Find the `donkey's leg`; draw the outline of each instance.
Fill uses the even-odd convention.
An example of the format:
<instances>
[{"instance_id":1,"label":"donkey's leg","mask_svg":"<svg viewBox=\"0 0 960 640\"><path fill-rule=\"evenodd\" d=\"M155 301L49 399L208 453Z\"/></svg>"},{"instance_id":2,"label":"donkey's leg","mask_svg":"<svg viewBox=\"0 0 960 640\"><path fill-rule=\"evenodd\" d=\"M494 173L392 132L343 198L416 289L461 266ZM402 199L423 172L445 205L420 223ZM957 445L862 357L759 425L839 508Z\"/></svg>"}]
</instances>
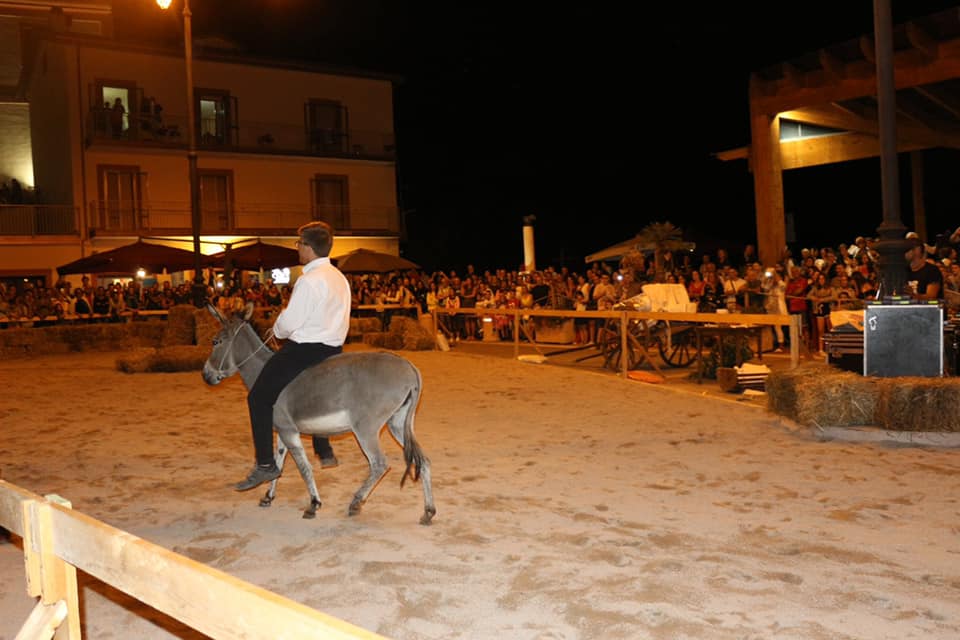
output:
<instances>
[{"instance_id":1,"label":"donkey's leg","mask_svg":"<svg viewBox=\"0 0 960 640\"><path fill-rule=\"evenodd\" d=\"M413 421L416 408L415 400L411 397L387 422L391 434L404 449L405 453L409 447L414 459L412 463L416 468L421 483L424 496L424 512L420 520L422 525L429 525L436 513L432 489L430 462L419 447L413 432ZM409 428L409 435L405 434ZM405 474L409 473L409 467ZM406 426L409 420L409 427Z\"/></svg>"},{"instance_id":2,"label":"donkey's leg","mask_svg":"<svg viewBox=\"0 0 960 640\"><path fill-rule=\"evenodd\" d=\"M309 507L303 512L303 518L308 519L314 518L317 510L321 507L321 503L313 474L312 467L303 447L299 432L295 429L281 429L279 433L280 437L285 443L309 492L311 500Z\"/></svg>"},{"instance_id":3,"label":"donkey's leg","mask_svg":"<svg viewBox=\"0 0 960 640\"><path fill-rule=\"evenodd\" d=\"M348 511L351 516L359 513L370 494L387 472L389 468L386 458L383 453L379 443L379 433L383 423L373 425L372 421L364 425L354 425L353 431L362 450L368 460L369 468L369 474L352 499Z\"/></svg>"},{"instance_id":4,"label":"donkey's leg","mask_svg":"<svg viewBox=\"0 0 960 640\"><path fill-rule=\"evenodd\" d=\"M258 506L265 507L269 507L274 499L276 492L277 484L279 477L270 482L267 491L260 501ZM285 458L287 454L287 447L283 444L282 440L278 438L275 460L278 469L282 471Z\"/></svg>"}]
</instances>

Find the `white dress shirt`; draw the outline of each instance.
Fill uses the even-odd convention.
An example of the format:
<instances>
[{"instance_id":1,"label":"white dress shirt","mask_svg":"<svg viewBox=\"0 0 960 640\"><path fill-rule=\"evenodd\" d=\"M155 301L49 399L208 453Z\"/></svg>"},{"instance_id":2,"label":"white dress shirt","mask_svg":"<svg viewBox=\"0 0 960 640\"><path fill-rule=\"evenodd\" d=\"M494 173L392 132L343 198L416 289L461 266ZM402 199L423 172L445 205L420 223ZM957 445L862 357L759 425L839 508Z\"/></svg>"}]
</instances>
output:
<instances>
[{"instance_id":1,"label":"white dress shirt","mask_svg":"<svg viewBox=\"0 0 960 640\"><path fill-rule=\"evenodd\" d=\"M330 261L327 256L313 260L304 266L302 275L295 282L288 305L278 316L273 326L273 334L280 339L289 339L298 343L321 343L334 347L343 345L349 330L351 299L350 287L346 278Z\"/></svg>"}]
</instances>

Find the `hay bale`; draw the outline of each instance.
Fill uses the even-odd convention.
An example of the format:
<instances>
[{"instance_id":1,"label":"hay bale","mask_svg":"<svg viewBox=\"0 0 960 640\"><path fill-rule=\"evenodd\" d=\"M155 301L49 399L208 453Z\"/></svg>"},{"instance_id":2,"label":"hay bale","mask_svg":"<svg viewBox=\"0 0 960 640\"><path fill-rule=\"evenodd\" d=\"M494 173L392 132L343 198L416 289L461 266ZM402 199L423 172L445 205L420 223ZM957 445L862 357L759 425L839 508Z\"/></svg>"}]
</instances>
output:
<instances>
[{"instance_id":1,"label":"hay bale","mask_svg":"<svg viewBox=\"0 0 960 640\"><path fill-rule=\"evenodd\" d=\"M167 372L200 371L210 354L210 348L193 345L176 345L159 349L145 348L137 349L125 354L116 360L116 366L118 370L127 373Z\"/></svg>"},{"instance_id":2,"label":"hay bale","mask_svg":"<svg viewBox=\"0 0 960 640\"><path fill-rule=\"evenodd\" d=\"M212 344L214 338L221 329L221 325L217 319L205 308L201 309L194 309L193 313L195 330L194 343L199 346L206 347Z\"/></svg>"},{"instance_id":3,"label":"hay bale","mask_svg":"<svg viewBox=\"0 0 960 640\"><path fill-rule=\"evenodd\" d=\"M369 333L365 333L360 336L360 340L363 344L375 347L383 347L388 334L384 332L371 332Z\"/></svg>"},{"instance_id":4,"label":"hay bale","mask_svg":"<svg viewBox=\"0 0 960 640\"><path fill-rule=\"evenodd\" d=\"M211 351L210 346L179 345L159 349L154 355L149 365L148 372L168 372L201 371Z\"/></svg>"},{"instance_id":5,"label":"hay bale","mask_svg":"<svg viewBox=\"0 0 960 640\"><path fill-rule=\"evenodd\" d=\"M370 346L392 350L399 350L403 348L403 339L402 335L388 332L372 332L363 334L363 343Z\"/></svg>"},{"instance_id":6,"label":"hay bale","mask_svg":"<svg viewBox=\"0 0 960 640\"><path fill-rule=\"evenodd\" d=\"M739 382L737 369L732 367L718 367L716 370L716 375L719 387L722 391L729 392L735 392L739 390Z\"/></svg>"},{"instance_id":7,"label":"hay bale","mask_svg":"<svg viewBox=\"0 0 960 640\"><path fill-rule=\"evenodd\" d=\"M826 365L815 364L802 366L791 370L771 372L767 378L766 387L769 409L807 426L832 427L869 425L875 424L875 416L881 388L876 379L864 377Z\"/></svg>"},{"instance_id":8,"label":"hay bale","mask_svg":"<svg viewBox=\"0 0 960 640\"><path fill-rule=\"evenodd\" d=\"M148 371L153 357L157 349L144 347L133 350L117 358L115 365L118 371L126 373L142 373Z\"/></svg>"},{"instance_id":9,"label":"hay bale","mask_svg":"<svg viewBox=\"0 0 960 640\"><path fill-rule=\"evenodd\" d=\"M417 320L406 316L396 316L391 319L389 333L399 337L396 349L417 350L433 350L436 346L435 336L430 333L426 327Z\"/></svg>"},{"instance_id":10,"label":"hay bale","mask_svg":"<svg viewBox=\"0 0 960 640\"><path fill-rule=\"evenodd\" d=\"M166 346L181 345L193 345L195 338L195 316L196 306L185 304L172 306L168 311L168 316L162 340L162 344Z\"/></svg>"},{"instance_id":11,"label":"hay bale","mask_svg":"<svg viewBox=\"0 0 960 640\"><path fill-rule=\"evenodd\" d=\"M876 413L877 425L889 430L906 431L931 431L954 432L960 431L960 380L953 378L898 377L877 379L877 383L881 390Z\"/></svg>"}]
</instances>

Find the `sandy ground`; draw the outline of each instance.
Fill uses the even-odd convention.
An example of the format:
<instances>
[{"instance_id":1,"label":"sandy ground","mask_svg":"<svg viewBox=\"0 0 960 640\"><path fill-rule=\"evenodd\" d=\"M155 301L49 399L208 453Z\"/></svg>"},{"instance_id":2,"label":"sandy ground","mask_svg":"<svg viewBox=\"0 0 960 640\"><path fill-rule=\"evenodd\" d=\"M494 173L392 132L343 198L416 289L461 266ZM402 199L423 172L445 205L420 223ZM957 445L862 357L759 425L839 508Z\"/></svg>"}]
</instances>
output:
<instances>
[{"instance_id":1,"label":"sandy ground","mask_svg":"<svg viewBox=\"0 0 960 640\"><path fill-rule=\"evenodd\" d=\"M75 509L202 562L383 635L398 639L894 639L960 638L960 460L956 449L818 440L814 435L755 406L581 369L482 356L456 349L450 352L404 352L422 371L426 386L417 419L418 438L431 459L438 514L431 527L421 526L422 496L419 485L399 487L401 454L387 433L381 436L394 467L357 517L346 517L349 499L366 473L366 462L351 436L333 441L341 466L317 472L324 507L315 521L300 519L308 495L289 460L273 508L257 507L261 490L236 494L227 485L244 477L253 459L241 380L207 388L197 373L122 375L112 366L117 354L86 354L0 362L0 461L4 479L39 494L57 493L71 500ZM199 634L81 574L84 637L102 639L196 638ZM0 639L13 639L34 602L25 595L20 539L0 539Z\"/></svg>"}]
</instances>

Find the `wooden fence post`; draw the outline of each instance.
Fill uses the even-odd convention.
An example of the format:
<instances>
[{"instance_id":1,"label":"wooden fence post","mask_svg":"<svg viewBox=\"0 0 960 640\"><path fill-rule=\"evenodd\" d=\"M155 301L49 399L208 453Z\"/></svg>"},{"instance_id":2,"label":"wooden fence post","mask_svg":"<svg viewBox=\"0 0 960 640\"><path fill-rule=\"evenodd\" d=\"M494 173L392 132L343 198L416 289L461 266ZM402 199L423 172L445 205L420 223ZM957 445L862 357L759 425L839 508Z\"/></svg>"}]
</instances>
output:
<instances>
[{"instance_id":1,"label":"wooden fence post","mask_svg":"<svg viewBox=\"0 0 960 640\"><path fill-rule=\"evenodd\" d=\"M40 597L41 605L51 606L62 600L66 605L66 624L58 627L55 636L57 640L81 640L76 568L58 557L55 552L55 545L51 502L70 509L70 502L55 495L47 495L44 501L28 500L23 503L24 531L24 549L27 572L28 594Z\"/></svg>"}]
</instances>

